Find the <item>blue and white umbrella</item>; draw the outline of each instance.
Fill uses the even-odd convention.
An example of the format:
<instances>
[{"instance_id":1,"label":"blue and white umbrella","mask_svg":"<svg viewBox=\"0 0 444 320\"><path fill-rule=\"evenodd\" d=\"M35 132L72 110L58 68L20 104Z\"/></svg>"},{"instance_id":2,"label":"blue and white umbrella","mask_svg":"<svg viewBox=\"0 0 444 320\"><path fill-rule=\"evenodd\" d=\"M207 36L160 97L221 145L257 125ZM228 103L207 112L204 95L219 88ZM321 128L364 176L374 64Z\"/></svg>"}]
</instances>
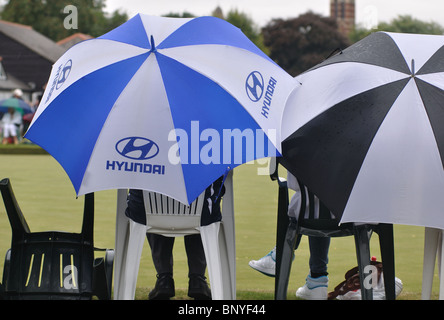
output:
<instances>
[{"instance_id":1,"label":"blue and white umbrella","mask_svg":"<svg viewBox=\"0 0 444 320\"><path fill-rule=\"evenodd\" d=\"M4 113L8 112L8 109L11 108L18 110L20 113L25 114L32 113L32 110L30 106L24 101L20 99L12 97L12 98L5 99L0 101L0 113Z\"/></svg>"},{"instance_id":2,"label":"blue and white umbrella","mask_svg":"<svg viewBox=\"0 0 444 320\"><path fill-rule=\"evenodd\" d=\"M188 19L137 15L123 25L96 39L85 41L71 48L54 64L47 88L26 137L46 150L60 163L70 178L78 195L105 189L134 188L156 191L165 194L189 204L212 182L239 164L280 151L280 128L282 113L287 97L295 85L295 80L265 55L237 28L225 21L214 17L203 17Z\"/></svg>"}]
</instances>

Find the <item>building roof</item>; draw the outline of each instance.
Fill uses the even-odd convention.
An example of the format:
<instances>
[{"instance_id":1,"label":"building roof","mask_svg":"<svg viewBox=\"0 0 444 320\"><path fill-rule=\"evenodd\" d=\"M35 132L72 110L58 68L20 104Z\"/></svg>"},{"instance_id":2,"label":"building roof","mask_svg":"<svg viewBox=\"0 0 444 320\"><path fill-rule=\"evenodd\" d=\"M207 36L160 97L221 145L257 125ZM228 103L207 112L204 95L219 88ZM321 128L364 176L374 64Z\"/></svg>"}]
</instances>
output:
<instances>
[{"instance_id":1,"label":"building roof","mask_svg":"<svg viewBox=\"0 0 444 320\"><path fill-rule=\"evenodd\" d=\"M0 55L0 90L11 90L19 88L20 89L25 90L29 90L31 89L28 85L14 77L14 76L6 72L2 64L3 59Z\"/></svg>"},{"instance_id":2,"label":"building roof","mask_svg":"<svg viewBox=\"0 0 444 320\"><path fill-rule=\"evenodd\" d=\"M85 40L92 39L93 37L89 35L81 33L76 33L72 35L57 42L57 46L58 45L66 49L70 48L71 47L76 44Z\"/></svg>"},{"instance_id":3,"label":"building roof","mask_svg":"<svg viewBox=\"0 0 444 320\"><path fill-rule=\"evenodd\" d=\"M19 80L12 75L8 73L6 73L6 79L0 79L0 91L2 90L11 91L18 88L23 90L24 91L32 91L32 89L30 86Z\"/></svg>"},{"instance_id":4,"label":"building roof","mask_svg":"<svg viewBox=\"0 0 444 320\"><path fill-rule=\"evenodd\" d=\"M55 42L36 31L32 27L16 23L0 20L0 32L11 38L30 49L49 61L54 62L65 52L65 48L58 46Z\"/></svg>"}]
</instances>

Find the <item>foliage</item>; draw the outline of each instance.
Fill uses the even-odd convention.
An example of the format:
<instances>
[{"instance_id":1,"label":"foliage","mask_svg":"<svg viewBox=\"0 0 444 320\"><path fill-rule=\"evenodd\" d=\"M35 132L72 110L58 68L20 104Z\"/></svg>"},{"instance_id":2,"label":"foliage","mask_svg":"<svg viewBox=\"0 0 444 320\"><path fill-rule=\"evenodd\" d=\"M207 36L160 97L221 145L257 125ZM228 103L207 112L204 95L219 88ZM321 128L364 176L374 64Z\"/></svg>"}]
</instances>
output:
<instances>
[{"instance_id":1,"label":"foliage","mask_svg":"<svg viewBox=\"0 0 444 320\"><path fill-rule=\"evenodd\" d=\"M194 15L190 13L185 11L186 12L181 13L177 13L171 12L163 16L167 17L184 18L191 18L195 17Z\"/></svg>"},{"instance_id":2,"label":"foliage","mask_svg":"<svg viewBox=\"0 0 444 320\"><path fill-rule=\"evenodd\" d=\"M116 27L128 19L127 14L115 10L109 17L104 11L106 0L60 0L56 1L40 0L10 0L5 6L1 15L1 19L9 21L31 26L37 31L55 41L60 40L68 36L79 32L87 34L95 37L99 36ZM69 5L76 6L78 15L78 29L68 29L64 27L64 21L68 14L64 12L64 8Z\"/></svg>"},{"instance_id":3,"label":"foliage","mask_svg":"<svg viewBox=\"0 0 444 320\"><path fill-rule=\"evenodd\" d=\"M390 23L383 23L378 27L382 30L385 30L393 32L409 33L422 34L431 34L440 35L444 34L444 28L436 22L425 22L414 18L408 15L400 16L396 19L395 19Z\"/></svg>"},{"instance_id":4,"label":"foliage","mask_svg":"<svg viewBox=\"0 0 444 320\"><path fill-rule=\"evenodd\" d=\"M357 27L351 32L350 37L350 41L353 43L358 41L373 32L380 31L395 32L402 33L425 34L429 34L440 35L444 34L444 27L439 24L435 22L427 22L416 19L409 15L401 15L394 19L389 23L385 22L380 23L377 29L369 30L365 29L361 27Z\"/></svg>"},{"instance_id":5,"label":"foliage","mask_svg":"<svg viewBox=\"0 0 444 320\"><path fill-rule=\"evenodd\" d=\"M326 58L336 49L343 49L349 45L348 41L338 30L335 20L310 12L295 18L286 20L280 19L274 19L262 29L264 40L264 44L270 48L270 57L285 70L292 75L295 76L321 62Z\"/></svg>"},{"instance_id":6,"label":"foliage","mask_svg":"<svg viewBox=\"0 0 444 320\"><path fill-rule=\"evenodd\" d=\"M235 26L242 30L243 33L257 46L263 51L268 54L268 48L264 45L263 38L259 28L255 24L253 20L244 13L240 12L237 10L231 10L227 15L226 20Z\"/></svg>"}]
</instances>

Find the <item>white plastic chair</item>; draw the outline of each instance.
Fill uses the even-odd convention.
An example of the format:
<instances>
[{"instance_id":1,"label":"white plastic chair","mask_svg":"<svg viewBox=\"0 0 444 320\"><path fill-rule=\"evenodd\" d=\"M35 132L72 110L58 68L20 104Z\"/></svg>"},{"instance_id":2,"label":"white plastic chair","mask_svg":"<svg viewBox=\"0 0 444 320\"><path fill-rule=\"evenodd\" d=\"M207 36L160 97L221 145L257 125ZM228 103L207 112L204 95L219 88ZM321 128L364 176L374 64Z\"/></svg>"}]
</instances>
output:
<instances>
[{"instance_id":1,"label":"white plastic chair","mask_svg":"<svg viewBox=\"0 0 444 320\"><path fill-rule=\"evenodd\" d=\"M439 288L439 299L444 301L444 281L443 272L444 264L442 252L444 238L443 233L444 230L435 228L425 227L424 250L423 271L422 292L422 300L430 300L431 296L434 272L436 258L438 255L438 266L440 283Z\"/></svg>"},{"instance_id":2,"label":"white plastic chair","mask_svg":"<svg viewBox=\"0 0 444 320\"><path fill-rule=\"evenodd\" d=\"M144 191L144 198L147 215L147 225L138 224L125 216L127 190L118 190L117 203L115 258L114 300L133 300L135 296L136 285L142 251L147 233L154 233L174 237L200 233L205 253L209 278L213 300L236 300L236 294L234 210L232 172L230 172L225 181L226 190L222 202L222 221L205 226L200 226L200 217L202 210L203 194L188 207L177 201L165 196ZM161 207L166 208L168 203L169 212L155 209ZM157 202L163 206L154 206L153 196Z\"/></svg>"}]
</instances>

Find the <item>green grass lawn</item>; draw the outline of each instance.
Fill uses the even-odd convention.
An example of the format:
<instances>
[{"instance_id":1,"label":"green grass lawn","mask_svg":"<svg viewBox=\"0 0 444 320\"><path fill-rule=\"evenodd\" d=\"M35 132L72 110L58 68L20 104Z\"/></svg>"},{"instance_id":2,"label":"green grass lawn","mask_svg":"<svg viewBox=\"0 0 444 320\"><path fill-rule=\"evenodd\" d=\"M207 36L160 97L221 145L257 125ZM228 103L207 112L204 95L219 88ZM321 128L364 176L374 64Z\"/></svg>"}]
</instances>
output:
<instances>
[{"instance_id":1,"label":"green grass lawn","mask_svg":"<svg viewBox=\"0 0 444 320\"><path fill-rule=\"evenodd\" d=\"M275 238L277 194L277 186L270 179L268 175L258 175L258 171L264 170L267 165L253 164L245 164L234 170L237 278L238 299L273 299L274 279L265 276L251 269L248 265L248 260L261 258L274 246ZM83 197L77 198L67 175L56 161L48 155L7 155L0 155L1 178L10 178L18 201L32 231L54 230L76 232L80 231L83 209ZM409 226L395 226L396 275L403 281L404 287L400 299L420 299L421 293L423 244L424 228ZM114 248L116 190L96 192L95 239L95 247ZM352 237L332 239L329 264L330 290L343 280L346 271L356 265L354 242ZM296 254L292 269L288 298L293 300L295 290L304 283L308 270L308 240L304 238ZM146 299L149 291L155 283L155 271L152 263L148 246L146 242L141 262L136 295L137 299ZM179 298L186 296L187 280L187 268L186 257L182 238L177 238L174 253L175 282ZM0 257L4 254L10 246L11 232L4 205L0 205ZM378 239L376 234L371 241L372 255L379 257ZM436 272L432 299L436 299L438 293L437 274ZM0 269L3 270L3 258L0 258Z\"/></svg>"}]
</instances>

